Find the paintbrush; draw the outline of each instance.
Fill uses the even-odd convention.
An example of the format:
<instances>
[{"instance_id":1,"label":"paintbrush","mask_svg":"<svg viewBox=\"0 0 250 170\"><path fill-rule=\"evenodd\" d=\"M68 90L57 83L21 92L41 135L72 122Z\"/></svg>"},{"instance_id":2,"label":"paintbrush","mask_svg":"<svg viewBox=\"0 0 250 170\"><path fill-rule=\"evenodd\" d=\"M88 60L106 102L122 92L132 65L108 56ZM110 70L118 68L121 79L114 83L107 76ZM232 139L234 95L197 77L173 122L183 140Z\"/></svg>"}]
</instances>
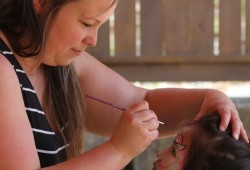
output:
<instances>
[{"instance_id":1,"label":"paintbrush","mask_svg":"<svg viewBox=\"0 0 250 170\"><path fill-rule=\"evenodd\" d=\"M125 109L125 108L114 104L103 100L92 96L86 95L87 98L94 100L99 102L110 106L118 109L124 111ZM164 124L166 123L164 123L160 121L159 120L159 124L165 125Z\"/></svg>"}]
</instances>

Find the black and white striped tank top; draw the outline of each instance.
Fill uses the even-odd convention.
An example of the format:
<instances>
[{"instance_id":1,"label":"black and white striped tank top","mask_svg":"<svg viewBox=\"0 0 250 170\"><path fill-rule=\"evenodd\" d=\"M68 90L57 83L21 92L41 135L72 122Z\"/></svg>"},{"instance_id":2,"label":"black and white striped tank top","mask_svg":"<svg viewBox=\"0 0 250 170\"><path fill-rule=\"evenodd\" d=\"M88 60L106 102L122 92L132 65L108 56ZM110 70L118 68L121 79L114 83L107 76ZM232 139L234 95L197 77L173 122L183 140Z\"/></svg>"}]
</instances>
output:
<instances>
[{"instance_id":1,"label":"black and white striped tank top","mask_svg":"<svg viewBox=\"0 0 250 170\"><path fill-rule=\"evenodd\" d=\"M0 53L6 57L13 66L19 80L20 85L22 93L23 99L26 109L27 115L29 119L31 125L36 146L37 151L40 161L41 167L45 167L57 164L66 160L66 153L65 148L66 146L63 141L59 136L55 134L49 125L39 101L35 91L25 72L20 65L12 53L2 39L0 37Z\"/></svg>"}]
</instances>

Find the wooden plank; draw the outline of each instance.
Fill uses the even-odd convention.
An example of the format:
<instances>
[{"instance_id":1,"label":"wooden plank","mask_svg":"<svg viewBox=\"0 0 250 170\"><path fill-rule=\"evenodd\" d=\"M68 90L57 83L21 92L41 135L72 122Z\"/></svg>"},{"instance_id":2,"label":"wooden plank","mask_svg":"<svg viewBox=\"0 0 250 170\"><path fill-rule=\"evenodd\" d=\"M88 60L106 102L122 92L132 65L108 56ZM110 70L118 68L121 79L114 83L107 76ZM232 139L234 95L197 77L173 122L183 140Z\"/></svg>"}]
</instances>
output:
<instances>
[{"instance_id":1,"label":"wooden plank","mask_svg":"<svg viewBox=\"0 0 250 170\"><path fill-rule=\"evenodd\" d=\"M134 56L135 54L135 0L120 0L118 4L117 8L115 12L115 57L125 57Z\"/></svg>"},{"instance_id":2,"label":"wooden plank","mask_svg":"<svg viewBox=\"0 0 250 170\"><path fill-rule=\"evenodd\" d=\"M188 8L187 8L189 0L166 0L166 8L165 13L166 17L165 21L166 25L166 45L167 55L179 55L187 52L188 50L187 40L188 38L188 31L187 27L188 23L188 17L187 19L188 13Z\"/></svg>"},{"instance_id":3,"label":"wooden plank","mask_svg":"<svg viewBox=\"0 0 250 170\"><path fill-rule=\"evenodd\" d=\"M166 25L166 42L167 54L172 55L176 54L190 56L190 55L195 56L201 56L207 54L213 54L213 15L213 1L209 0L166 0L166 21L165 19Z\"/></svg>"},{"instance_id":4,"label":"wooden plank","mask_svg":"<svg viewBox=\"0 0 250 170\"><path fill-rule=\"evenodd\" d=\"M102 62L123 76L127 79L131 81L221 81L225 80L230 81L238 80L243 81L250 81L250 56L243 56L238 55L233 58L230 56L226 57L222 56L214 57L215 56L195 57L178 56L158 57L154 58L150 57L142 57L134 59L117 59L113 58L112 60L102 60Z\"/></svg>"},{"instance_id":5,"label":"wooden plank","mask_svg":"<svg viewBox=\"0 0 250 170\"><path fill-rule=\"evenodd\" d=\"M165 26L164 19L165 1L163 0L141 0L141 49L141 53L142 55L161 56L164 51L164 34Z\"/></svg>"},{"instance_id":6,"label":"wooden plank","mask_svg":"<svg viewBox=\"0 0 250 170\"><path fill-rule=\"evenodd\" d=\"M250 54L250 0L246 0L246 55Z\"/></svg>"},{"instance_id":7,"label":"wooden plank","mask_svg":"<svg viewBox=\"0 0 250 170\"><path fill-rule=\"evenodd\" d=\"M229 55L233 56L241 53L241 6L241 1L239 0L220 0L220 5L219 9L220 13L220 18L219 25L220 23L219 30L219 43L220 55Z\"/></svg>"},{"instance_id":8,"label":"wooden plank","mask_svg":"<svg viewBox=\"0 0 250 170\"><path fill-rule=\"evenodd\" d=\"M114 66L135 65L161 65L182 64L195 64L199 65L208 64L234 64L232 63L239 64L244 64L242 63L250 64L250 55L244 56L239 55L232 58L231 56L222 56L214 57L213 55L209 56L199 57L200 56L194 57L190 56L190 57L183 56L179 56L175 55L176 56L167 56L169 57L161 56L156 57L154 56L148 56L133 58L106 58L100 59L100 61L107 65L112 67Z\"/></svg>"},{"instance_id":9,"label":"wooden plank","mask_svg":"<svg viewBox=\"0 0 250 170\"><path fill-rule=\"evenodd\" d=\"M213 54L213 47L214 33L213 28L214 12L214 8L213 1L209 0L190 0L189 3L189 8L191 13L189 18L189 23L188 27L189 31L189 38L191 42L189 48L190 51L192 52L193 56L204 56Z\"/></svg>"},{"instance_id":10,"label":"wooden plank","mask_svg":"<svg viewBox=\"0 0 250 170\"><path fill-rule=\"evenodd\" d=\"M109 45L110 37L109 39L110 34L109 21L107 21L103 26L99 28L97 43L96 47L91 47L87 49L88 52L94 56L99 58L106 57L110 55Z\"/></svg>"},{"instance_id":11,"label":"wooden plank","mask_svg":"<svg viewBox=\"0 0 250 170\"><path fill-rule=\"evenodd\" d=\"M185 63L186 64L172 64L168 65L164 64L148 65L126 65L112 66L111 68L117 72L130 81L153 81L151 82L158 81L249 81L250 79L249 75L250 75L250 63L243 63L237 64L233 63L225 64L200 64L194 63L189 64Z\"/></svg>"}]
</instances>

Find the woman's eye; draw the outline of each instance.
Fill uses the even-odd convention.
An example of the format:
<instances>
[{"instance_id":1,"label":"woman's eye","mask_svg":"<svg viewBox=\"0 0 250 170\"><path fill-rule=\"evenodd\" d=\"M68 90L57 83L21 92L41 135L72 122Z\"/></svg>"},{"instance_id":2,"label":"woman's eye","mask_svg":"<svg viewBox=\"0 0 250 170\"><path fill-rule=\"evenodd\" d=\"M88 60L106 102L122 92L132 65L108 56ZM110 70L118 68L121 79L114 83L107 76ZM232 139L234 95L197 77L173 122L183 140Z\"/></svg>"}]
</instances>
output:
<instances>
[{"instance_id":1,"label":"woman's eye","mask_svg":"<svg viewBox=\"0 0 250 170\"><path fill-rule=\"evenodd\" d=\"M83 25L87 27L91 27L93 25L83 22L82 23Z\"/></svg>"}]
</instances>

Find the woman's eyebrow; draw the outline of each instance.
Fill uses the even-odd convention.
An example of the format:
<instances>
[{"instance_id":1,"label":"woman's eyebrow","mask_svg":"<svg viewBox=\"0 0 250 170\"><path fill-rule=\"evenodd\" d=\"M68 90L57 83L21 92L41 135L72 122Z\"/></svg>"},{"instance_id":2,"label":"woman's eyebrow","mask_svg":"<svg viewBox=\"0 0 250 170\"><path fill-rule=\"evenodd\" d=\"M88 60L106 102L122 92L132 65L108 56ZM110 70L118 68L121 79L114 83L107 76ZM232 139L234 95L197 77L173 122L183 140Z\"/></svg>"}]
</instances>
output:
<instances>
[{"instance_id":1,"label":"woman's eyebrow","mask_svg":"<svg viewBox=\"0 0 250 170\"><path fill-rule=\"evenodd\" d=\"M89 20L93 20L97 23L101 23L101 21L96 18L92 17L87 17L83 15L82 14L82 18L85 19Z\"/></svg>"}]
</instances>

